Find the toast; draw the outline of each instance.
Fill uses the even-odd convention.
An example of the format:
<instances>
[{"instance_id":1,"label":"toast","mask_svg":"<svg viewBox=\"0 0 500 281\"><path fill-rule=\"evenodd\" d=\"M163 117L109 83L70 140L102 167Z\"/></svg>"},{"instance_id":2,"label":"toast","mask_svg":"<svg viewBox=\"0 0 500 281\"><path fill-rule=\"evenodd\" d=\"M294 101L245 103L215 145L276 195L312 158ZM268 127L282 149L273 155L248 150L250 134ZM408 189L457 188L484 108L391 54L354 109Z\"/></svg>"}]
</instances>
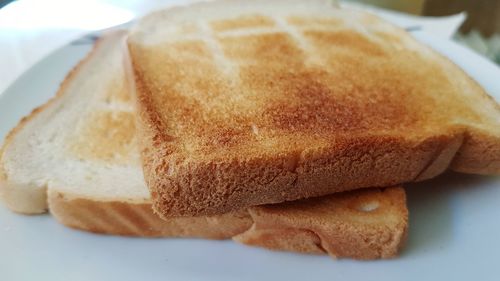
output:
<instances>
[{"instance_id":1,"label":"toast","mask_svg":"<svg viewBox=\"0 0 500 281\"><path fill-rule=\"evenodd\" d=\"M207 217L192 217L161 219L153 213L150 195L143 178L136 139L133 102L126 86L121 47L124 31L107 35L99 40L91 53L67 76L55 98L34 111L17 125L6 138L0 156L0 195L9 208L17 212L33 214L49 211L62 224L75 228L99 233L148 237L193 237L217 239L231 238L242 243L273 249L365 259L394 257L405 239L408 216L404 190L399 187L359 191L280 205L259 206L226 214Z\"/></svg>"},{"instance_id":2,"label":"toast","mask_svg":"<svg viewBox=\"0 0 500 281\"><path fill-rule=\"evenodd\" d=\"M498 104L475 82L453 63L415 40L404 31L370 14L336 7L323 0L309 1L288 0L268 1L231 0L206 2L156 12L142 19L132 30L127 42L135 85L139 120L140 144L145 177L151 192L155 210L163 217L213 215L262 204L277 203L367 187L380 187L432 178L449 168L465 173L496 174L500 173L500 109Z\"/></svg>"}]
</instances>

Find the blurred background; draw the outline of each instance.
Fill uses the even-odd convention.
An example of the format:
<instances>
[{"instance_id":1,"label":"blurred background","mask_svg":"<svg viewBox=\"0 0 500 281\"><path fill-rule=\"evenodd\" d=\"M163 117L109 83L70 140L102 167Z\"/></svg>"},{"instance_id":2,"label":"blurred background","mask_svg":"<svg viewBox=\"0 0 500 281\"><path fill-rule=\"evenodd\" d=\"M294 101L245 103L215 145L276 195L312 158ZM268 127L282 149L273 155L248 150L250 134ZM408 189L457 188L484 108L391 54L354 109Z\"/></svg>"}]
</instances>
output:
<instances>
[{"instance_id":1,"label":"blurred background","mask_svg":"<svg viewBox=\"0 0 500 281\"><path fill-rule=\"evenodd\" d=\"M441 16L450 15L462 12L467 12L467 17L454 38L458 41L464 44L499 64L500 64L500 0L405 0L401 1L395 0L352 0L352 2L356 2L368 4L412 14L424 16Z\"/></svg>"},{"instance_id":2,"label":"blurred background","mask_svg":"<svg viewBox=\"0 0 500 281\"><path fill-rule=\"evenodd\" d=\"M195 2L188 0L14 0L0 0L0 93L19 75L40 59L59 47L94 30L99 30L127 22L156 8L173 4ZM463 12L467 13L467 18L452 39L475 50L500 65L500 0L346 0L343 2L353 2L357 4L368 5L418 16L440 16L451 15Z\"/></svg>"}]
</instances>

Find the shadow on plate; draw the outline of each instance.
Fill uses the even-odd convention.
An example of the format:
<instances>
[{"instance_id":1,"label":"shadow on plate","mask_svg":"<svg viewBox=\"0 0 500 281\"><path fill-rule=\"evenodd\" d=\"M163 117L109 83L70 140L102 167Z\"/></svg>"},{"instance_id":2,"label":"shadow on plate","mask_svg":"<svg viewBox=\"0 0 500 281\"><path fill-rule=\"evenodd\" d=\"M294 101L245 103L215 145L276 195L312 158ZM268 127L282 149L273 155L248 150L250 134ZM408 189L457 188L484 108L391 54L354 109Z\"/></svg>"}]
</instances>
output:
<instances>
[{"instance_id":1,"label":"shadow on plate","mask_svg":"<svg viewBox=\"0 0 500 281\"><path fill-rule=\"evenodd\" d=\"M407 197L409 212L409 235L406 247L402 250L402 255L414 255L423 252L442 250L447 247L452 239L453 231L453 202L455 193L467 192L476 187L483 185L484 183L492 180L491 178L474 175L461 174L453 172L446 172L445 174L433 179L418 183L406 184Z\"/></svg>"}]
</instances>

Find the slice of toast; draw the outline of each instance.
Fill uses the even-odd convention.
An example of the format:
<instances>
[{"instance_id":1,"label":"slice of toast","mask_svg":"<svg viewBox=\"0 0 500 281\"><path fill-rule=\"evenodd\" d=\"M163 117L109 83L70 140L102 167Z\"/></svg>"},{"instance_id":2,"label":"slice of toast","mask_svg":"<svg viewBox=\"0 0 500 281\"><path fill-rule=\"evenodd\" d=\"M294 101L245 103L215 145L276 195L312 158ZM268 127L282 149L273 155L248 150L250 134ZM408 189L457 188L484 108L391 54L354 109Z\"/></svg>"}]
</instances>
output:
<instances>
[{"instance_id":1,"label":"slice of toast","mask_svg":"<svg viewBox=\"0 0 500 281\"><path fill-rule=\"evenodd\" d=\"M250 206L300 199L371 186L385 186L432 178L448 168L467 173L496 174L500 172L500 107L483 89L452 62L416 41L404 31L370 14L335 7L322 0L310 1L289 0L267 1L232 0L207 2L157 12L145 17L132 30L127 43L134 76L139 115L140 141L145 177L152 194L155 208L163 217L219 214Z\"/></svg>"},{"instance_id":2,"label":"slice of toast","mask_svg":"<svg viewBox=\"0 0 500 281\"><path fill-rule=\"evenodd\" d=\"M337 257L368 258L392 257L396 254L406 235L408 217L404 190L399 187L368 190L335 195L302 202L294 202L281 205L261 206L226 214L208 217L192 217L161 219L153 213L150 196L143 178L136 141L133 104L125 85L125 75L122 63L121 41L125 33L118 32L100 39L93 51L65 79L56 97L30 114L7 136L0 157L0 191L3 200L9 208L17 212L31 214L42 213L48 209L56 219L67 226L99 233L153 237L197 237L218 239L231 238L246 244L255 245L273 249L312 253L328 253Z\"/></svg>"}]
</instances>

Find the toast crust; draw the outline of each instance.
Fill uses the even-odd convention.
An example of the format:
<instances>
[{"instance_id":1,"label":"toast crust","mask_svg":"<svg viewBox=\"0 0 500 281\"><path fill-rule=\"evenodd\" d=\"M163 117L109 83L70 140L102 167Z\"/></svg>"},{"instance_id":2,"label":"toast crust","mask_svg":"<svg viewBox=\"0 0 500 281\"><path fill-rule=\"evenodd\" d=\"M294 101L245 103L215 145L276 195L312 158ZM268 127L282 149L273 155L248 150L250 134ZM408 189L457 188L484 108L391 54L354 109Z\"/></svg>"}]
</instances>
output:
<instances>
[{"instance_id":1,"label":"toast crust","mask_svg":"<svg viewBox=\"0 0 500 281\"><path fill-rule=\"evenodd\" d=\"M286 1L273 2L280 6L271 11L264 1L247 1L219 2L215 1L155 13L143 20L134 30L127 41L135 83L141 151L145 177L154 201L154 208L162 217L215 215L256 205L281 202L367 187L379 187L432 178L450 167L461 172L486 173L500 173L500 136L499 132L500 108L478 85L453 63L418 43L404 31L371 15L336 9L321 4L331 15L316 11L316 17L297 11ZM167 19L171 27L167 30L154 28ZM252 14L239 14L248 7ZM286 9L293 9L293 15L286 15ZM201 23L193 24L194 17ZM249 5L238 10L239 5Z\"/></svg>"},{"instance_id":2,"label":"toast crust","mask_svg":"<svg viewBox=\"0 0 500 281\"><path fill-rule=\"evenodd\" d=\"M409 140L402 137L382 136L337 140L332 146L314 150L307 150L274 157L248 159L241 163L234 159L226 161L218 159L175 166L175 175L167 176L173 169L170 163L166 162L169 157L168 148L162 147L162 138L157 136L140 138L147 143L141 145L146 148L142 152L144 171L153 200L154 208L164 219L174 216L187 216L214 215L229 212L250 206L277 203L305 198L314 197L361 188L390 186L404 182L420 181L434 177L445 171L463 143L463 135L460 130L452 130L442 135L430 136L421 141ZM151 128L138 126L142 136L152 135ZM219 181L224 181L224 189L220 188ZM190 189L183 188L189 182ZM195 202L192 198L199 198Z\"/></svg>"},{"instance_id":3,"label":"toast crust","mask_svg":"<svg viewBox=\"0 0 500 281\"><path fill-rule=\"evenodd\" d=\"M281 251L288 251L309 254L327 254L335 258L374 259L395 257L406 240L408 225L408 214L404 189L399 187L365 190L330 195L325 197L271 205L253 207L247 210L209 217L182 217L163 220L153 213L150 203L136 204L118 201L110 202L76 198L54 191L49 191L48 200L51 214L62 224L77 229L102 234L141 237L185 237L215 239L231 239L243 244Z\"/></svg>"},{"instance_id":4,"label":"toast crust","mask_svg":"<svg viewBox=\"0 0 500 281\"><path fill-rule=\"evenodd\" d=\"M292 202L282 203L278 210L274 205L251 207L250 213L254 222L252 228L233 238L237 241L247 244L281 250L292 247L298 251L310 253L326 253L334 257L355 257L359 259L393 258L407 239L408 219L408 211L406 207L406 197L403 188L390 188L381 190L377 189L348 192L323 197ZM386 219L386 224L382 226L376 223L381 219ZM311 212L319 214L313 217L308 217ZM363 214L363 220L358 220L359 213Z\"/></svg>"},{"instance_id":5,"label":"toast crust","mask_svg":"<svg viewBox=\"0 0 500 281\"><path fill-rule=\"evenodd\" d=\"M70 227L95 233L114 235L145 237L175 237L217 239L227 239L244 231L250 227L252 221L246 210L212 217L201 217L164 220L160 219L153 211L150 203L132 203L120 201L101 201L82 198L73 199L65 194L54 191L49 191L48 200L51 214L61 223Z\"/></svg>"},{"instance_id":6,"label":"toast crust","mask_svg":"<svg viewBox=\"0 0 500 281\"><path fill-rule=\"evenodd\" d=\"M500 125L495 136L493 132L478 128L472 128L464 135L464 143L453 159L450 166L452 170L459 172L484 175L496 175L500 174Z\"/></svg>"}]
</instances>

